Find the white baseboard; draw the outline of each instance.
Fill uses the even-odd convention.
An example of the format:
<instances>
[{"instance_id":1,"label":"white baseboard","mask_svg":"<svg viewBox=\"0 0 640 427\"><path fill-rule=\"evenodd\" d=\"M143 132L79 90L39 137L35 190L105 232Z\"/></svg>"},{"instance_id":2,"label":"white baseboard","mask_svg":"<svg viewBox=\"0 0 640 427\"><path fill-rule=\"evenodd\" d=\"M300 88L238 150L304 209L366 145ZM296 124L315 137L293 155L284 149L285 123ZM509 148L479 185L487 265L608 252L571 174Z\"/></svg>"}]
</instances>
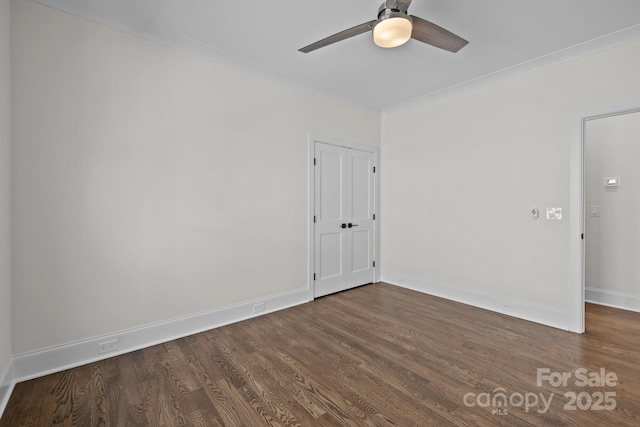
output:
<instances>
[{"instance_id":1,"label":"white baseboard","mask_svg":"<svg viewBox=\"0 0 640 427\"><path fill-rule=\"evenodd\" d=\"M585 288L585 301L592 303L636 312L640 312L640 295L631 294L595 288Z\"/></svg>"},{"instance_id":2,"label":"white baseboard","mask_svg":"<svg viewBox=\"0 0 640 427\"><path fill-rule=\"evenodd\" d=\"M0 371L0 419L3 414L12 392L15 384L14 375L14 361L11 357L7 365L3 367Z\"/></svg>"},{"instance_id":3,"label":"white baseboard","mask_svg":"<svg viewBox=\"0 0 640 427\"><path fill-rule=\"evenodd\" d=\"M567 310L562 310L557 308L535 304L525 301L477 291L472 289L453 286L426 280L388 271L382 271L381 280L390 284L477 307L564 330L570 330L569 314Z\"/></svg>"},{"instance_id":4,"label":"white baseboard","mask_svg":"<svg viewBox=\"0 0 640 427\"><path fill-rule=\"evenodd\" d=\"M308 289L303 289L275 295L226 307L114 333L14 356L13 381L19 382L53 373L144 348L247 319L304 303L309 301ZM98 355L98 344L116 340L116 350ZM258 312L253 312L256 305L263 308Z\"/></svg>"}]
</instances>

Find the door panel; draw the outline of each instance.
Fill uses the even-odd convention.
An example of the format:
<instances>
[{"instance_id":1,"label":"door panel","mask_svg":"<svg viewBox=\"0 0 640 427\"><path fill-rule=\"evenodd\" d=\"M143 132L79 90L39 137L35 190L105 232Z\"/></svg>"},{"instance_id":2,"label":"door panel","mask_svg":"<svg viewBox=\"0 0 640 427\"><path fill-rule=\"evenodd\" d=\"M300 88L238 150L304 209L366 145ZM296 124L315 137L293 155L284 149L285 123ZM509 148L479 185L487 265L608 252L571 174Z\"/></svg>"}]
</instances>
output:
<instances>
[{"instance_id":1,"label":"door panel","mask_svg":"<svg viewBox=\"0 0 640 427\"><path fill-rule=\"evenodd\" d=\"M343 238L342 233L338 232L336 233L325 233L320 235L320 258L321 262L319 270L319 280L335 278L335 277L343 275L343 264L342 260L343 244Z\"/></svg>"},{"instance_id":2,"label":"door panel","mask_svg":"<svg viewBox=\"0 0 640 427\"><path fill-rule=\"evenodd\" d=\"M321 165L317 170L319 173L319 188L320 192L319 196L319 216L321 221L334 220L342 221L343 217L343 204L344 178L343 173L344 165L343 152L334 152L332 148L328 150L326 148L318 153L317 159Z\"/></svg>"},{"instance_id":3,"label":"door panel","mask_svg":"<svg viewBox=\"0 0 640 427\"><path fill-rule=\"evenodd\" d=\"M321 296L340 290L344 285L347 260L346 234L341 226L346 220L346 211L345 207L346 197L346 156L343 148L331 145L315 142L315 154L316 164L314 173L315 185L315 200L314 247L315 255L314 259L316 276L315 287L315 297Z\"/></svg>"},{"instance_id":4,"label":"door panel","mask_svg":"<svg viewBox=\"0 0 640 427\"><path fill-rule=\"evenodd\" d=\"M373 216L374 204L373 153L315 142L315 167L314 174L315 188L314 211L315 215L314 232L314 247L315 279L314 296L317 297L374 281L373 255L374 251Z\"/></svg>"},{"instance_id":5,"label":"door panel","mask_svg":"<svg viewBox=\"0 0 640 427\"><path fill-rule=\"evenodd\" d=\"M350 173L351 183L351 215L352 219L367 219L372 218L373 209L371 189L373 189L372 180L373 157L372 153L360 152L351 149L350 163L351 167Z\"/></svg>"},{"instance_id":6,"label":"door panel","mask_svg":"<svg viewBox=\"0 0 640 427\"><path fill-rule=\"evenodd\" d=\"M370 234L369 230L361 230L355 231L351 231L351 273L361 272L372 268L372 261L370 258L370 253L369 248L371 247Z\"/></svg>"},{"instance_id":7,"label":"door panel","mask_svg":"<svg viewBox=\"0 0 640 427\"><path fill-rule=\"evenodd\" d=\"M348 150L348 181L347 199L349 203L347 215L352 226L348 232L348 252L350 260L347 266L349 270L349 286L351 287L373 282L374 277L373 256L373 240L374 222L373 218L374 208L374 199L373 195L374 187L373 169L374 163L373 153L356 150Z\"/></svg>"}]
</instances>

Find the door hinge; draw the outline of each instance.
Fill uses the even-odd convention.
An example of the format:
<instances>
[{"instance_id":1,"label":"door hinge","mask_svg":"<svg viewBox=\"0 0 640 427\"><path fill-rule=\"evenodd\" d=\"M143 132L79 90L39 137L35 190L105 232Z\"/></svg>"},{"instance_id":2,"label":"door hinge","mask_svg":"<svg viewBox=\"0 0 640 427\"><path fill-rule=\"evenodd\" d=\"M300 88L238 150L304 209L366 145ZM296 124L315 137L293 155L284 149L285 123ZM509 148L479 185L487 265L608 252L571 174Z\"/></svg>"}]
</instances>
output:
<instances>
[{"instance_id":1,"label":"door hinge","mask_svg":"<svg viewBox=\"0 0 640 427\"><path fill-rule=\"evenodd\" d=\"M377 219L376 218L376 214L374 212L373 216L373 220Z\"/></svg>"},{"instance_id":2,"label":"door hinge","mask_svg":"<svg viewBox=\"0 0 640 427\"><path fill-rule=\"evenodd\" d=\"M376 173L376 168L374 165L373 169L373 173Z\"/></svg>"},{"instance_id":3,"label":"door hinge","mask_svg":"<svg viewBox=\"0 0 640 427\"><path fill-rule=\"evenodd\" d=\"M316 159L314 156L313 163L315 167L316 164Z\"/></svg>"},{"instance_id":4,"label":"door hinge","mask_svg":"<svg viewBox=\"0 0 640 427\"><path fill-rule=\"evenodd\" d=\"M313 222L316 223L316 215L314 215L313 218Z\"/></svg>"},{"instance_id":5,"label":"door hinge","mask_svg":"<svg viewBox=\"0 0 640 427\"><path fill-rule=\"evenodd\" d=\"M314 273L313 275L313 279L315 282L316 278L316 273Z\"/></svg>"},{"instance_id":6,"label":"door hinge","mask_svg":"<svg viewBox=\"0 0 640 427\"><path fill-rule=\"evenodd\" d=\"M581 239L584 240L584 233L581 234Z\"/></svg>"},{"instance_id":7,"label":"door hinge","mask_svg":"<svg viewBox=\"0 0 640 427\"><path fill-rule=\"evenodd\" d=\"M377 266L376 265L376 263L374 260L373 262L373 267Z\"/></svg>"}]
</instances>

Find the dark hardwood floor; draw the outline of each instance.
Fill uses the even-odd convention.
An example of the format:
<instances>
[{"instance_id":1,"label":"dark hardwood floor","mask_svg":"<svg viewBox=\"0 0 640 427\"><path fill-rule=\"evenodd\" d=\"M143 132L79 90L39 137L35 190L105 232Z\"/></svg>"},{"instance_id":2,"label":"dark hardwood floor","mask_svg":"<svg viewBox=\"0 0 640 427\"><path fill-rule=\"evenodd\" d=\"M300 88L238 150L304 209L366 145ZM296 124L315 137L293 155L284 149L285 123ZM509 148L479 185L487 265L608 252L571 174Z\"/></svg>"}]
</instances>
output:
<instances>
[{"instance_id":1,"label":"dark hardwood floor","mask_svg":"<svg viewBox=\"0 0 640 427\"><path fill-rule=\"evenodd\" d=\"M26 382L17 384L0 423L0 427L35 426L340 426L390 425L403 426L455 425L460 426L640 426L640 314L593 305L587 306L587 333L582 336L380 283L321 298L314 302ZM538 384L538 368L546 370ZM569 376L563 385L560 378Z\"/></svg>"}]
</instances>

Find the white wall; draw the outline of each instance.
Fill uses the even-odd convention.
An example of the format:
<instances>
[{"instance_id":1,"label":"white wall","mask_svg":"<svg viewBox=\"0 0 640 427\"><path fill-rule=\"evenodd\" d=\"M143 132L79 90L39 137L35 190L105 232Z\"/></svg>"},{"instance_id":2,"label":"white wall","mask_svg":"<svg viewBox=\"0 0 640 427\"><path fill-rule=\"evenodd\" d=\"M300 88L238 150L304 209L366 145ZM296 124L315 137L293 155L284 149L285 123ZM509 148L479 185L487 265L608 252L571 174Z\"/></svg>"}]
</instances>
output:
<instances>
[{"instance_id":1,"label":"white wall","mask_svg":"<svg viewBox=\"0 0 640 427\"><path fill-rule=\"evenodd\" d=\"M486 306L561 327L567 325L569 242L569 153L571 113L592 106L640 97L640 42L634 42L539 70L491 85L439 100L416 102L384 112L382 122L382 244L381 251L383 278L417 288L437 289L446 295L464 295L468 301L486 301ZM565 220L546 220L545 207L563 207ZM542 209L541 219L534 220L529 213L534 208ZM559 315L555 322L548 319L550 312Z\"/></svg>"},{"instance_id":2,"label":"white wall","mask_svg":"<svg viewBox=\"0 0 640 427\"><path fill-rule=\"evenodd\" d=\"M11 319L11 281L10 258L10 141L11 134L10 127L10 27L10 0L0 0L0 409L2 405L3 375L6 371L10 363L12 352Z\"/></svg>"},{"instance_id":3,"label":"white wall","mask_svg":"<svg viewBox=\"0 0 640 427\"><path fill-rule=\"evenodd\" d=\"M14 4L14 184L14 354L21 353L226 306L307 286L307 138L309 132L370 145L380 145L380 114L248 74L29 1L17 0Z\"/></svg>"},{"instance_id":4,"label":"white wall","mask_svg":"<svg viewBox=\"0 0 640 427\"><path fill-rule=\"evenodd\" d=\"M586 271L585 284L587 288L616 293L622 293L640 298L640 266L638 259L640 248L640 113L620 115L587 121L584 140L585 161L586 231ZM603 177L621 177L621 187L603 188ZM599 216L591 216L591 206L599 206Z\"/></svg>"}]
</instances>

